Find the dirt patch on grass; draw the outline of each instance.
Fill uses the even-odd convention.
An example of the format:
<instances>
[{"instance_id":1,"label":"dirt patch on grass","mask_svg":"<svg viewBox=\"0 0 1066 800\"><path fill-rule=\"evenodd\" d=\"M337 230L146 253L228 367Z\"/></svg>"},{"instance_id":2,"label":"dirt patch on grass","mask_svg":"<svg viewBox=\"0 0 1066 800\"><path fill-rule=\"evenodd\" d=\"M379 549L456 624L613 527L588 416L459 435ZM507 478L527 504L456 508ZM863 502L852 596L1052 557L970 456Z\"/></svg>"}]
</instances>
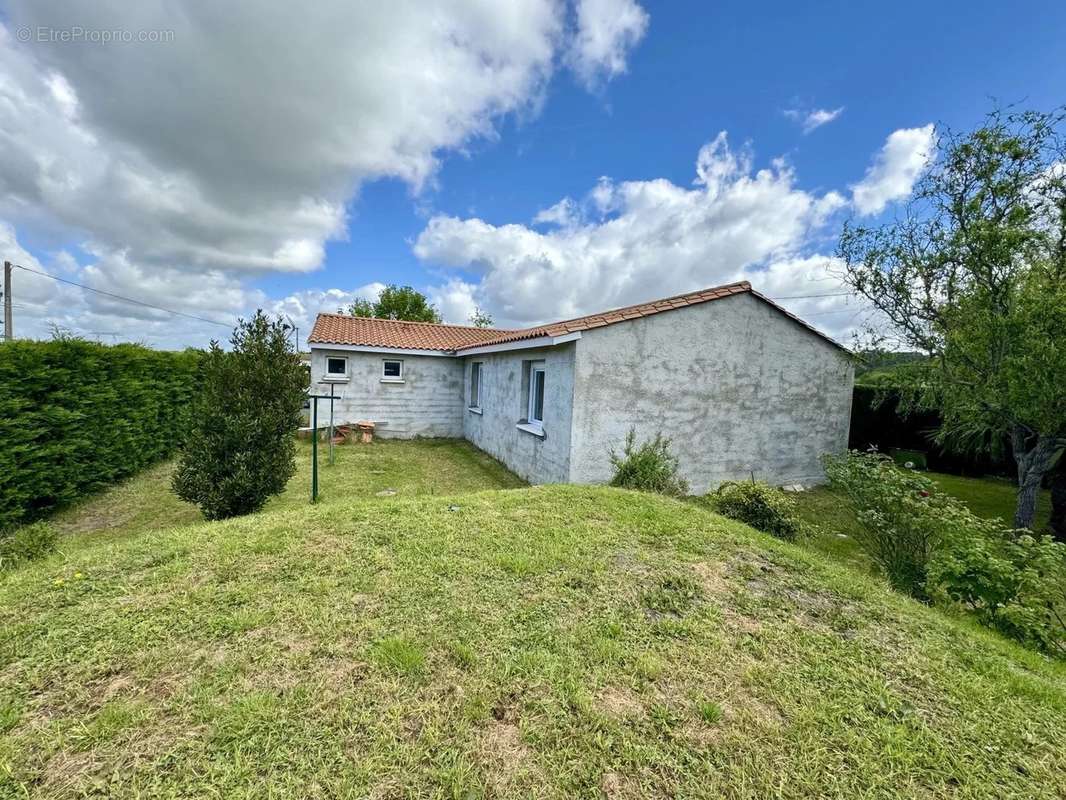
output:
<instances>
[{"instance_id":1,"label":"dirt patch on grass","mask_svg":"<svg viewBox=\"0 0 1066 800\"><path fill-rule=\"evenodd\" d=\"M516 724L499 720L493 720L479 737L478 748L478 761L483 764L487 786L496 794L503 794L514 791L518 787L540 782L540 772L531 750L522 740L520 730Z\"/></svg>"},{"instance_id":2,"label":"dirt patch on grass","mask_svg":"<svg viewBox=\"0 0 1066 800\"><path fill-rule=\"evenodd\" d=\"M628 690L616 687L606 687L596 695L595 704L598 709L613 717L636 717L644 714L644 706L640 699Z\"/></svg>"},{"instance_id":3,"label":"dirt patch on grass","mask_svg":"<svg viewBox=\"0 0 1066 800\"><path fill-rule=\"evenodd\" d=\"M642 790L638 782L628 777L615 772L605 772L601 780L600 785L601 793L606 800L633 800L647 796Z\"/></svg>"},{"instance_id":4,"label":"dirt patch on grass","mask_svg":"<svg viewBox=\"0 0 1066 800\"><path fill-rule=\"evenodd\" d=\"M72 752L65 750L60 750L51 757L43 767L39 781L42 786L54 792L58 796L63 796L63 791L73 789L85 776L97 773L102 765L92 752Z\"/></svg>"}]
</instances>

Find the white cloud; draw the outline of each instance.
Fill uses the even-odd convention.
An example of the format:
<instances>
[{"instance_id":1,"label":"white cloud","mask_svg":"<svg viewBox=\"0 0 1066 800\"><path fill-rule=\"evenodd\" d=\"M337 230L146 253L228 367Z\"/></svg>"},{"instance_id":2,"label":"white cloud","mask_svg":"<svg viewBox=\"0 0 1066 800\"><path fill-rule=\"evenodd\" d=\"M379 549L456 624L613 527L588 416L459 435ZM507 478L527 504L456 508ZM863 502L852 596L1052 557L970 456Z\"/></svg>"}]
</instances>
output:
<instances>
[{"instance_id":1,"label":"white cloud","mask_svg":"<svg viewBox=\"0 0 1066 800\"><path fill-rule=\"evenodd\" d=\"M590 88L595 88L603 82L626 72L628 52L643 38L649 23L649 15L633 0L577 0L577 31L569 53L569 64L583 83Z\"/></svg>"},{"instance_id":2,"label":"white cloud","mask_svg":"<svg viewBox=\"0 0 1066 800\"><path fill-rule=\"evenodd\" d=\"M908 197L911 193L915 183L935 155L935 132L932 123L922 127L896 130L890 135L862 180L852 186L853 203L859 214L868 215L880 213L891 202Z\"/></svg>"},{"instance_id":3,"label":"white cloud","mask_svg":"<svg viewBox=\"0 0 1066 800\"><path fill-rule=\"evenodd\" d=\"M429 300L440 312L444 321L454 324L469 325L471 316L479 305L477 301L477 286L459 279L453 279L441 286L431 288L428 293Z\"/></svg>"},{"instance_id":4,"label":"white cloud","mask_svg":"<svg viewBox=\"0 0 1066 800\"><path fill-rule=\"evenodd\" d=\"M835 109L811 109L807 110L795 109L788 109L783 112L785 116L799 123L804 134L808 134L814 130L837 119L846 109L842 106Z\"/></svg>"},{"instance_id":5,"label":"white cloud","mask_svg":"<svg viewBox=\"0 0 1066 800\"><path fill-rule=\"evenodd\" d=\"M554 225L564 227L576 224L579 220L579 213L576 203L568 196L552 206L537 213L533 220L534 224Z\"/></svg>"},{"instance_id":6,"label":"white cloud","mask_svg":"<svg viewBox=\"0 0 1066 800\"><path fill-rule=\"evenodd\" d=\"M697 153L695 188L682 187L664 179L615 183L602 178L582 201L565 204L571 224L541 232L519 224L495 226L482 220L439 216L432 218L415 243L415 254L426 262L464 270L478 280L462 280L465 291L496 316L497 324L527 325L581 314L740 279L749 279L756 286L793 295L842 291L839 281L830 274L825 257L805 260L803 254L834 213L847 204L839 192L814 193L797 188L792 169L782 159L755 171L749 147L734 152L723 132ZM828 314L823 322L826 330L840 331ZM834 310L822 303L818 311Z\"/></svg>"},{"instance_id":7,"label":"white cloud","mask_svg":"<svg viewBox=\"0 0 1066 800\"><path fill-rule=\"evenodd\" d=\"M470 0L445 0L432 8L410 0L381 5L325 0L304 6L237 1L204 5L193 0L129 5L81 0L7 0L0 31L0 220L82 245L94 262L77 270L87 280L119 286L134 297L167 295L168 305L206 313L232 313L268 299L244 287L249 277L272 271L308 272L322 266L327 242L347 237L347 205L365 182L385 177L403 180L416 192L433 180L443 155L495 134L497 120L510 113L537 112L556 64L581 54L573 63L581 79L608 78L624 70L626 53L642 35L648 18L632 1L615 8L622 16L611 20L603 3L579 4L576 26L568 23L569 7L559 0L513 0L504 4ZM167 42L74 44L56 39L16 42L15 28L68 30L75 24L87 30L172 30Z\"/></svg>"}]
</instances>

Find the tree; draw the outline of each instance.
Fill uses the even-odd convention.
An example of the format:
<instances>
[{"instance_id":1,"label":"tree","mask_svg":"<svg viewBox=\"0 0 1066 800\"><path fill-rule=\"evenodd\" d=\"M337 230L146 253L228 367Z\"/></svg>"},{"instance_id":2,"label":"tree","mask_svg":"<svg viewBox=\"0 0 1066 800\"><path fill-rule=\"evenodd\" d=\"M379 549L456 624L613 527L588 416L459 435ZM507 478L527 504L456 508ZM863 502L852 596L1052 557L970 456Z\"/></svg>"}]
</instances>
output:
<instances>
[{"instance_id":1,"label":"tree","mask_svg":"<svg viewBox=\"0 0 1066 800\"><path fill-rule=\"evenodd\" d=\"M488 328L493 326L494 322L493 317L488 313L483 311L480 307L476 307L473 313L470 315L469 320L474 327L481 328Z\"/></svg>"},{"instance_id":2,"label":"tree","mask_svg":"<svg viewBox=\"0 0 1066 800\"><path fill-rule=\"evenodd\" d=\"M292 349L281 321L271 321L259 310L250 321L240 320L231 338L232 351L226 352L214 340L200 367L200 391L193 403L191 429L187 437L173 481L173 489L182 499L198 504L207 519L220 519L258 511L272 495L280 493L295 472L295 435L306 395L307 375L296 352Z\"/></svg>"},{"instance_id":3,"label":"tree","mask_svg":"<svg viewBox=\"0 0 1066 800\"><path fill-rule=\"evenodd\" d=\"M362 299L357 300L348 306L347 313L354 316L396 320L404 320L440 323L442 319L438 311L428 300L425 295L409 286L389 285L381 291L377 300L373 302Z\"/></svg>"},{"instance_id":4,"label":"tree","mask_svg":"<svg viewBox=\"0 0 1066 800\"><path fill-rule=\"evenodd\" d=\"M1008 437L1019 470L1015 527L1032 527L1039 484L1066 444L1066 349L1060 344L1066 327L1066 152L1061 129L1066 113L995 112L976 130L967 134L941 133L937 146L940 156L920 180L906 212L894 222L872 229L846 224L837 251L845 264L843 279L881 313L907 349L918 350L929 358L899 368L906 408L938 408L944 422L935 436L940 443L986 449Z\"/></svg>"}]
</instances>

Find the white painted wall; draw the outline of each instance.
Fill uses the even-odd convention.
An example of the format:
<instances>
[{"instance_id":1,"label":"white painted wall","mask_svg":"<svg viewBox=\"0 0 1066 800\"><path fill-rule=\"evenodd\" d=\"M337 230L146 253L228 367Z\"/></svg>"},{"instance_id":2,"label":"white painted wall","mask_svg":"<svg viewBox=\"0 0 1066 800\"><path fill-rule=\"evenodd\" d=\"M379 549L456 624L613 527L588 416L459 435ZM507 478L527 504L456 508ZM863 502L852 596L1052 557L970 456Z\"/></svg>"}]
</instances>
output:
<instances>
[{"instance_id":1,"label":"white painted wall","mask_svg":"<svg viewBox=\"0 0 1066 800\"><path fill-rule=\"evenodd\" d=\"M348 357L348 381L333 383L334 391L343 398L335 403L335 423L340 424L367 419L375 422L377 435L394 438L411 438L416 436L457 438L463 436L462 361L453 357L404 354L394 355L336 350L312 344L311 351L311 367L312 389L319 394L329 394L331 384L323 382L327 357ZM382 362L386 359L403 359L404 383L382 381ZM328 402L319 401L319 424L328 421Z\"/></svg>"},{"instance_id":2,"label":"white painted wall","mask_svg":"<svg viewBox=\"0 0 1066 800\"><path fill-rule=\"evenodd\" d=\"M660 431L672 439L672 449L693 492L702 493L726 480L754 477L775 484L823 482L820 455L846 449L854 371L848 355L754 296L743 294L584 332L576 347L572 446L569 480L576 483L602 483L612 477L608 451L620 448L630 426L635 428L640 441Z\"/></svg>"}]
</instances>

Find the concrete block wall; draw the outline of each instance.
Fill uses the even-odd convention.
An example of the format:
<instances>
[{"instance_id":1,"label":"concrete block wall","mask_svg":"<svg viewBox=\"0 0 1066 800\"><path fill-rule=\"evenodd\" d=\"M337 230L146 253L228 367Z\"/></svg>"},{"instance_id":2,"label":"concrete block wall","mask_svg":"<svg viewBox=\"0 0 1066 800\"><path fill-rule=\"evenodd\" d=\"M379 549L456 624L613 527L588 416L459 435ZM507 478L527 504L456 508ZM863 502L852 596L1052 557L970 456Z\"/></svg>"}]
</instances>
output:
<instances>
[{"instance_id":1,"label":"concrete block wall","mask_svg":"<svg viewBox=\"0 0 1066 800\"><path fill-rule=\"evenodd\" d=\"M406 354L400 355L321 349L316 346L312 351L311 364L312 387L317 394L329 394L330 383L323 382L327 357L346 357L348 361L348 381L332 382L335 393L342 398L334 403L336 424L368 419L377 423L376 434L385 438L442 437L463 437L463 364L455 357ZM382 362L386 359L403 361L403 383L382 380ZM320 425L324 411L328 414L328 403L319 402Z\"/></svg>"}]
</instances>

